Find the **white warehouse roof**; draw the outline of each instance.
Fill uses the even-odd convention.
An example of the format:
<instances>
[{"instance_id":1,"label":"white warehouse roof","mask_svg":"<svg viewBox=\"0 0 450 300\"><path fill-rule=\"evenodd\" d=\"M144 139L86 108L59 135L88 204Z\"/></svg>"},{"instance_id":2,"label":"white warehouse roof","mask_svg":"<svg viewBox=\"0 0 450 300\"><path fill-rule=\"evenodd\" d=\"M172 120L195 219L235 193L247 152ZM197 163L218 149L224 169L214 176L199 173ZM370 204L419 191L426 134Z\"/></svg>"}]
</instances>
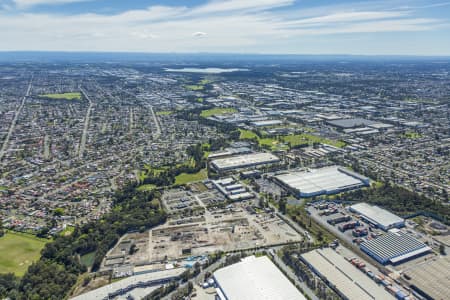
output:
<instances>
[{"instance_id":1,"label":"white warehouse roof","mask_svg":"<svg viewBox=\"0 0 450 300\"><path fill-rule=\"evenodd\" d=\"M275 177L285 185L299 192L303 196L310 196L335 193L348 189L356 188L368 184L368 179L360 175L336 166L327 167L318 169L313 169L306 172L292 172L287 174L279 175Z\"/></svg>"},{"instance_id":2,"label":"white warehouse roof","mask_svg":"<svg viewBox=\"0 0 450 300\"><path fill-rule=\"evenodd\" d=\"M355 212L361 215L372 223L380 225L384 229L388 229L404 223L404 219L392 213L377 206L373 206L366 203L359 203L354 205L350 206L350 210Z\"/></svg>"},{"instance_id":3,"label":"white warehouse roof","mask_svg":"<svg viewBox=\"0 0 450 300\"><path fill-rule=\"evenodd\" d=\"M251 153L253 154L248 154L213 160L211 163L216 169L221 170L228 170L241 168L260 165L265 164L276 163L280 161L278 157L270 153Z\"/></svg>"},{"instance_id":4,"label":"white warehouse roof","mask_svg":"<svg viewBox=\"0 0 450 300\"><path fill-rule=\"evenodd\" d=\"M271 261L268 257L264 256L257 258L251 256L238 263L220 269L214 273L214 277L220 289L228 300L302 300L306 299L297 289Z\"/></svg>"}]
</instances>

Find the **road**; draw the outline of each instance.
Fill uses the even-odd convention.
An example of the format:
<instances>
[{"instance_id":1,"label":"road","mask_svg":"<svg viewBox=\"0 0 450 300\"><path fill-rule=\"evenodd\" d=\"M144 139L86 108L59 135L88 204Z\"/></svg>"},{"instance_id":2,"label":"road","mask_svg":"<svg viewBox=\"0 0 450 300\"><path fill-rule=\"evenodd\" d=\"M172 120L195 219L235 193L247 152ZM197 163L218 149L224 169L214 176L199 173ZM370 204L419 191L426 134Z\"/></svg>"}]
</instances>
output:
<instances>
[{"instance_id":1,"label":"road","mask_svg":"<svg viewBox=\"0 0 450 300\"><path fill-rule=\"evenodd\" d=\"M199 285L201 285L203 281L204 276L207 272L211 272L218 268L221 264L225 262L225 257L222 257L217 261L209 266L201 270L201 272L194 278L193 282L197 284L196 288L199 288ZM160 299L163 300L170 300L173 295L179 290L187 286L188 282L181 284L176 290L162 298Z\"/></svg>"},{"instance_id":2,"label":"road","mask_svg":"<svg viewBox=\"0 0 450 300\"><path fill-rule=\"evenodd\" d=\"M156 137L159 138L161 134L161 129L159 120L156 115L153 109L153 106L149 106L150 109L155 123L156 125L157 132L156 133Z\"/></svg>"},{"instance_id":3,"label":"road","mask_svg":"<svg viewBox=\"0 0 450 300\"><path fill-rule=\"evenodd\" d=\"M89 101L89 105L85 117L84 127L79 147L78 154L79 159L82 159L85 148L86 142L86 138L89 125L90 116L93 104L91 100L83 88L80 87L80 89L85 98Z\"/></svg>"},{"instance_id":4,"label":"road","mask_svg":"<svg viewBox=\"0 0 450 300\"><path fill-rule=\"evenodd\" d=\"M17 122L18 117L20 114L22 110L25 103L26 99L30 94L30 90L31 92L33 78L31 78L30 82L29 82L27 90L21 101L21 103L16 111L13 119L11 123L6 137L3 142L3 144L0 150L0 162L3 158L5 153L8 147L10 138L12 134L14 131L15 126Z\"/></svg>"},{"instance_id":5,"label":"road","mask_svg":"<svg viewBox=\"0 0 450 300\"><path fill-rule=\"evenodd\" d=\"M318 298L312 290L307 286L305 282L299 280L299 279L291 269L291 268L286 265L278 255L273 255L273 260L278 267L291 279L294 280L295 284L300 286L303 292L311 299L315 300L319 300Z\"/></svg>"}]
</instances>

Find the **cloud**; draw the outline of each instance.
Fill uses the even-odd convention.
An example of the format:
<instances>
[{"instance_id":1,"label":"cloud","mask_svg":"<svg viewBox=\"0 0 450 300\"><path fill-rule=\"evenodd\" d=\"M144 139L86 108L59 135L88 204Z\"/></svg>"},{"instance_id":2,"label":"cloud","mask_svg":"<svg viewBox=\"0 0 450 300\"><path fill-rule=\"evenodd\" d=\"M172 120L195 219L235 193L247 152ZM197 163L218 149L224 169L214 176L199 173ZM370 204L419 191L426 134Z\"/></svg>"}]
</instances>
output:
<instances>
[{"instance_id":1,"label":"cloud","mask_svg":"<svg viewBox=\"0 0 450 300\"><path fill-rule=\"evenodd\" d=\"M93 0L13 0L13 1L18 8L23 9L29 8L33 6L42 5L59 5L63 4L80 2L95 1Z\"/></svg>"},{"instance_id":2,"label":"cloud","mask_svg":"<svg viewBox=\"0 0 450 300\"><path fill-rule=\"evenodd\" d=\"M65 15L61 13L0 12L0 27L8 30L0 30L0 39L5 42L0 45L0 50L58 50L109 51L184 52L265 52L288 52L299 51L295 45L301 45L302 41L314 36L320 41L320 36L329 35L336 39L335 35L343 35L367 33L368 38L376 39L376 33L393 32L417 32L438 30L449 21L422 16L421 10L395 8L388 0L383 8L379 1L373 8L369 4L352 3L345 6L310 7L306 9L293 5L293 0L218 0L192 7L182 6L154 5L144 9L130 10L111 15L91 13ZM42 3L50 0L16 0L16 2ZM79 1L83 0L51 0L59 3ZM196 39L207 36L200 44ZM348 47L353 51L354 43Z\"/></svg>"},{"instance_id":3,"label":"cloud","mask_svg":"<svg viewBox=\"0 0 450 300\"><path fill-rule=\"evenodd\" d=\"M207 33L203 32L195 32L191 35L194 37L202 37L207 35Z\"/></svg>"}]
</instances>

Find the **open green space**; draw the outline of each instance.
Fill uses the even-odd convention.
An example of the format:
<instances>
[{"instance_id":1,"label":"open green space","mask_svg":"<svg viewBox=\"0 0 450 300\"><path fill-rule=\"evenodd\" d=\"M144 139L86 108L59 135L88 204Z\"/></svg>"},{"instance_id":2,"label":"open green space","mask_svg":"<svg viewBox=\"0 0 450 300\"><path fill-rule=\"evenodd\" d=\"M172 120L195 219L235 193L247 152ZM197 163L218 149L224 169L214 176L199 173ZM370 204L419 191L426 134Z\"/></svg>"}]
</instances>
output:
<instances>
[{"instance_id":1,"label":"open green space","mask_svg":"<svg viewBox=\"0 0 450 300\"><path fill-rule=\"evenodd\" d=\"M136 189L139 191L150 191L156 188L156 185L152 184L145 184L140 186Z\"/></svg>"},{"instance_id":2,"label":"open green space","mask_svg":"<svg viewBox=\"0 0 450 300\"><path fill-rule=\"evenodd\" d=\"M326 144L338 147L343 147L347 144L341 141L332 140L320 137L315 135L309 134L301 134L282 136L277 137L279 138L264 137L260 137L254 132L249 130L239 129L240 133L240 139L256 139L260 146L274 150L284 150L289 148L284 143L290 144L290 147L295 147L301 145L311 145L314 143L319 143Z\"/></svg>"},{"instance_id":3,"label":"open green space","mask_svg":"<svg viewBox=\"0 0 450 300\"><path fill-rule=\"evenodd\" d=\"M96 252L94 251L92 252L91 252L81 256L80 259L80 263L85 266L87 267L91 267L94 261Z\"/></svg>"},{"instance_id":4,"label":"open green space","mask_svg":"<svg viewBox=\"0 0 450 300\"><path fill-rule=\"evenodd\" d=\"M210 117L216 115L220 115L236 113L238 111L234 108L212 108L214 109L203 110L200 115L200 116L205 118Z\"/></svg>"},{"instance_id":5,"label":"open green space","mask_svg":"<svg viewBox=\"0 0 450 300\"><path fill-rule=\"evenodd\" d=\"M308 134L298 134L294 135L282 136L282 140L288 143L293 147L304 144L308 144L311 145L314 143L319 143L326 144L341 148L345 146L345 142L341 141L327 139L319 136Z\"/></svg>"},{"instance_id":6,"label":"open green space","mask_svg":"<svg viewBox=\"0 0 450 300\"><path fill-rule=\"evenodd\" d=\"M169 110L167 111L160 111L156 112L156 115L160 116L169 115L173 114L173 111L169 111Z\"/></svg>"},{"instance_id":7,"label":"open green space","mask_svg":"<svg viewBox=\"0 0 450 300\"><path fill-rule=\"evenodd\" d=\"M26 271L31 263L38 260L40 256L40 252L48 241L47 240L38 238L30 234L20 233L9 231L7 231L5 235L0 238L0 273L13 273L18 276L22 276Z\"/></svg>"},{"instance_id":8,"label":"open green space","mask_svg":"<svg viewBox=\"0 0 450 300\"><path fill-rule=\"evenodd\" d=\"M422 137L423 136L419 133L411 131L404 133L403 136L404 137L408 139L417 139Z\"/></svg>"},{"instance_id":9,"label":"open green space","mask_svg":"<svg viewBox=\"0 0 450 300\"><path fill-rule=\"evenodd\" d=\"M199 83L199 84L204 85L211 83L212 83L212 80L206 79L202 79Z\"/></svg>"},{"instance_id":10,"label":"open green space","mask_svg":"<svg viewBox=\"0 0 450 300\"><path fill-rule=\"evenodd\" d=\"M240 133L240 139L255 139L253 138L259 139L258 135L252 131L249 130L239 129Z\"/></svg>"},{"instance_id":11,"label":"open green space","mask_svg":"<svg viewBox=\"0 0 450 300\"><path fill-rule=\"evenodd\" d=\"M0 191L6 191L9 189L5 186L0 186Z\"/></svg>"},{"instance_id":12,"label":"open green space","mask_svg":"<svg viewBox=\"0 0 450 300\"><path fill-rule=\"evenodd\" d=\"M202 85L185 85L185 88L188 90L195 91L199 91L204 89L204 86Z\"/></svg>"},{"instance_id":13,"label":"open green space","mask_svg":"<svg viewBox=\"0 0 450 300\"><path fill-rule=\"evenodd\" d=\"M207 179L207 173L206 169L202 169L197 173L190 174L186 173L183 173L175 177L175 183L176 185L180 185L187 184L187 183L199 181Z\"/></svg>"},{"instance_id":14,"label":"open green space","mask_svg":"<svg viewBox=\"0 0 450 300\"><path fill-rule=\"evenodd\" d=\"M70 235L74 232L75 228L74 226L66 226L66 228L62 231L60 233L61 236L66 236Z\"/></svg>"},{"instance_id":15,"label":"open green space","mask_svg":"<svg viewBox=\"0 0 450 300\"><path fill-rule=\"evenodd\" d=\"M81 100L82 95L78 92L69 92L71 93L48 94L44 94L39 96L39 97L44 98L54 99L65 100Z\"/></svg>"}]
</instances>

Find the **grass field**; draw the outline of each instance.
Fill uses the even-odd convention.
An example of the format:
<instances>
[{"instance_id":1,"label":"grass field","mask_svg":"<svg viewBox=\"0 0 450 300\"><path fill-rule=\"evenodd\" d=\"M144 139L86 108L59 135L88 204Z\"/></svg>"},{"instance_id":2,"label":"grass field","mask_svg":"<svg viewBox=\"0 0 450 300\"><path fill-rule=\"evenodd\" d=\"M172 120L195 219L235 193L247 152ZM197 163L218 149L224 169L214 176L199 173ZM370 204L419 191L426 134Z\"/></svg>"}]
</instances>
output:
<instances>
[{"instance_id":1,"label":"grass field","mask_svg":"<svg viewBox=\"0 0 450 300\"><path fill-rule=\"evenodd\" d=\"M206 179L207 179L207 173L206 169L202 169L197 173L191 174L183 173L175 177L175 184L178 185L186 184L191 182L200 181Z\"/></svg>"},{"instance_id":2,"label":"grass field","mask_svg":"<svg viewBox=\"0 0 450 300\"><path fill-rule=\"evenodd\" d=\"M240 133L240 139L257 139L259 145L263 147L268 148L272 150L287 150L289 146L283 145L283 142L281 142L274 138L269 138L265 137L261 138L255 133L253 131L247 130L239 129Z\"/></svg>"},{"instance_id":3,"label":"grass field","mask_svg":"<svg viewBox=\"0 0 450 300\"><path fill-rule=\"evenodd\" d=\"M204 89L204 86L202 85L185 85L185 88L192 91L199 91Z\"/></svg>"},{"instance_id":4,"label":"grass field","mask_svg":"<svg viewBox=\"0 0 450 300\"><path fill-rule=\"evenodd\" d=\"M96 252L94 251L80 257L80 263L83 265L87 267L91 267L94 261Z\"/></svg>"},{"instance_id":5,"label":"grass field","mask_svg":"<svg viewBox=\"0 0 450 300\"><path fill-rule=\"evenodd\" d=\"M155 113L157 114L156 115L160 116L169 115L173 114L173 111L159 111Z\"/></svg>"},{"instance_id":6,"label":"grass field","mask_svg":"<svg viewBox=\"0 0 450 300\"><path fill-rule=\"evenodd\" d=\"M4 236L0 238L0 273L14 273L18 276L22 276L26 271L31 263L39 259L40 257L40 252L44 246L48 241L44 239L40 239L30 234L19 233L8 231Z\"/></svg>"},{"instance_id":7,"label":"grass field","mask_svg":"<svg viewBox=\"0 0 450 300\"><path fill-rule=\"evenodd\" d=\"M0 186L0 191L6 191L9 189L5 186Z\"/></svg>"},{"instance_id":8,"label":"grass field","mask_svg":"<svg viewBox=\"0 0 450 300\"><path fill-rule=\"evenodd\" d=\"M332 140L313 135L309 134L299 134L295 135L291 135L282 137L282 138L285 142L290 143L291 147L292 147L303 144L308 144L319 143L326 144L341 148L345 146L346 145L344 142L340 141Z\"/></svg>"},{"instance_id":9,"label":"grass field","mask_svg":"<svg viewBox=\"0 0 450 300\"><path fill-rule=\"evenodd\" d=\"M411 132L407 132L403 135L405 138L412 139L417 139L422 137L422 135L416 132L415 132L409 131Z\"/></svg>"},{"instance_id":10,"label":"grass field","mask_svg":"<svg viewBox=\"0 0 450 300\"><path fill-rule=\"evenodd\" d=\"M200 115L200 116L205 118L210 117L215 115L219 115L236 113L238 111L234 108L212 108L214 109L204 110L202 111Z\"/></svg>"},{"instance_id":11,"label":"grass field","mask_svg":"<svg viewBox=\"0 0 450 300\"><path fill-rule=\"evenodd\" d=\"M136 189L139 191L150 191L156 188L157 186L153 184L145 184L140 186Z\"/></svg>"},{"instance_id":12,"label":"grass field","mask_svg":"<svg viewBox=\"0 0 450 300\"><path fill-rule=\"evenodd\" d=\"M253 138L259 139L258 135L255 133L249 130L239 129L240 133L240 139L255 139Z\"/></svg>"},{"instance_id":13,"label":"grass field","mask_svg":"<svg viewBox=\"0 0 450 300\"><path fill-rule=\"evenodd\" d=\"M82 95L78 92L72 92L70 93L52 94L46 94L40 95L40 97L45 98L55 99L68 100L81 100Z\"/></svg>"},{"instance_id":14,"label":"grass field","mask_svg":"<svg viewBox=\"0 0 450 300\"><path fill-rule=\"evenodd\" d=\"M72 234L74 232L75 228L74 226L66 226L66 228L62 231L60 233L61 236L68 236Z\"/></svg>"}]
</instances>

